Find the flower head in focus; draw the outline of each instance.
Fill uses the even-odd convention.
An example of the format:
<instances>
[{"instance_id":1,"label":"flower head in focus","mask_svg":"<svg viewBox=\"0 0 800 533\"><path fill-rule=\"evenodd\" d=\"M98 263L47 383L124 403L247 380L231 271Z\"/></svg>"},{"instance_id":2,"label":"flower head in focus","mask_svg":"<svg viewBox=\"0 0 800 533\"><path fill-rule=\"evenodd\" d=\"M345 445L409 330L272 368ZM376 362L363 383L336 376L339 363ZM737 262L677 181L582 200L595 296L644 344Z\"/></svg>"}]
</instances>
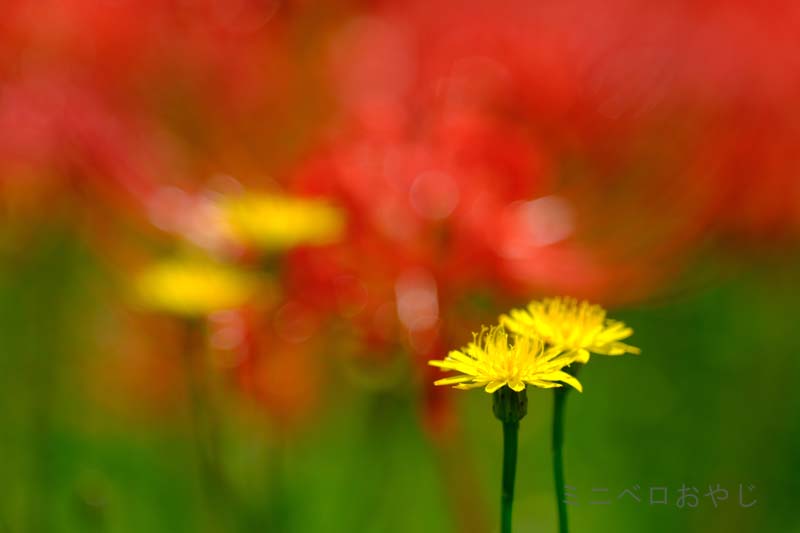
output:
<instances>
[{"instance_id":1,"label":"flower head in focus","mask_svg":"<svg viewBox=\"0 0 800 533\"><path fill-rule=\"evenodd\" d=\"M535 337L517 337L512 339L501 325L485 328L463 349L451 351L445 359L429 361L430 365L444 369L459 372L459 375L438 380L434 385L453 385L459 389L468 389L484 387L486 392L493 393L506 385L511 389L518 392L524 390L529 385L544 388L561 387L564 382L582 392L582 386L578 380L561 369L573 360L564 355L562 350L558 348L545 349L542 341Z\"/></svg>"},{"instance_id":2,"label":"flower head in focus","mask_svg":"<svg viewBox=\"0 0 800 533\"><path fill-rule=\"evenodd\" d=\"M569 298L556 297L532 302L524 309L515 309L500 317L500 323L517 335L524 337L542 338L550 345L569 353L575 362L584 363L589 361L590 353L607 355L640 354L639 348L620 342L633 334L633 330L622 322L606 318L606 311L600 306Z\"/></svg>"},{"instance_id":3,"label":"flower head in focus","mask_svg":"<svg viewBox=\"0 0 800 533\"><path fill-rule=\"evenodd\" d=\"M168 259L151 265L139 274L135 287L138 299L142 304L151 309L188 317L202 316L216 311L233 308L244 304L253 294L255 287L254 280L246 274L231 267L207 260L177 259Z\"/></svg>"},{"instance_id":4,"label":"flower head in focus","mask_svg":"<svg viewBox=\"0 0 800 533\"><path fill-rule=\"evenodd\" d=\"M221 207L223 220L233 239L243 244L271 251L284 250L303 245L326 245L337 241L344 232L345 218L342 210L325 200L265 194L245 194L224 201Z\"/></svg>"}]
</instances>

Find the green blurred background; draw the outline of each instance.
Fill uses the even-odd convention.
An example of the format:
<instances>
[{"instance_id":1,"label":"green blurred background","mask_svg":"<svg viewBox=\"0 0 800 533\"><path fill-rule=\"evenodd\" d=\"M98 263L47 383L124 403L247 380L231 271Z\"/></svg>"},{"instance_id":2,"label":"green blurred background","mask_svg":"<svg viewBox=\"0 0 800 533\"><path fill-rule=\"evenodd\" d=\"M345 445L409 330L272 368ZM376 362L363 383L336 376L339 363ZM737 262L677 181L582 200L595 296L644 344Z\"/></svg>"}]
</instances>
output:
<instances>
[{"instance_id":1,"label":"green blurred background","mask_svg":"<svg viewBox=\"0 0 800 533\"><path fill-rule=\"evenodd\" d=\"M438 443L421 428L415 380L397 379L382 387L359 387L343 372L330 372L320 415L304 428L286 437L220 396L212 398L226 415L218 420L219 468L226 480L211 488L204 482L187 405L145 416L135 409L119 410L96 398L118 394L112 383L86 387L85 369L99 358L109 357L85 331L116 327L107 306L106 272L82 245L56 231L28 244L26 254L4 257L0 278L0 532L266 531L323 532L493 531L498 510L501 433L499 423L492 418L489 395L454 391L461 427L458 439ZM587 392L569 397L566 452L567 476L578 504L570 507L573 531L726 532L800 531L796 505L800 492L800 439L796 286L800 280L797 258L761 259L758 267L736 264L719 255L703 260L694 279L681 282L693 288L615 315L634 326L641 357L595 358L581 376ZM522 425L515 525L521 533L556 530L549 448L550 393L534 389L530 394L530 411ZM699 489L699 506L678 508L678 492L682 485ZM668 505L649 504L649 487L668 487ZM729 496L716 507L704 493L719 483ZM590 505L602 496L591 489L608 489L609 505ZM617 497L626 489L634 489L642 501Z\"/></svg>"}]
</instances>

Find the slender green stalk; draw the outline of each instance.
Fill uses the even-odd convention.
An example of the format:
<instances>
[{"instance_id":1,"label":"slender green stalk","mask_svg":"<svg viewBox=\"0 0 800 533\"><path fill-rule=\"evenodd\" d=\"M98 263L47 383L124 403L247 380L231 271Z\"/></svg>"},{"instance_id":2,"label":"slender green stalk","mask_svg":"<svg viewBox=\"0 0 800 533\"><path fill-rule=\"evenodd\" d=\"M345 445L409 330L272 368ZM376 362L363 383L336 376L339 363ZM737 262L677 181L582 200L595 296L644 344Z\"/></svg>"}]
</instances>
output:
<instances>
[{"instance_id":1,"label":"slender green stalk","mask_svg":"<svg viewBox=\"0 0 800 533\"><path fill-rule=\"evenodd\" d=\"M202 321L193 319L184 321L183 361L187 381L191 428L199 469L200 479L207 501L212 522L210 526L213 531L223 531L229 529L231 499L220 459L219 445L218 422L211 397L208 370L205 366L205 325Z\"/></svg>"},{"instance_id":2,"label":"slender green stalk","mask_svg":"<svg viewBox=\"0 0 800 533\"><path fill-rule=\"evenodd\" d=\"M270 525L270 531L274 533L284 533L291 530L290 524L292 496L289 492L289 473L287 469L287 458L289 447L284 435L279 434L270 450L269 466L269 498L267 508L267 519Z\"/></svg>"},{"instance_id":3,"label":"slender green stalk","mask_svg":"<svg viewBox=\"0 0 800 533\"><path fill-rule=\"evenodd\" d=\"M216 430L212 416L206 372L203 361L204 351L204 326L200 321L185 321L183 354L188 390L191 421L200 468L206 488L212 497L217 497L216 491L221 488L222 477L218 457Z\"/></svg>"},{"instance_id":4,"label":"slender green stalk","mask_svg":"<svg viewBox=\"0 0 800 533\"><path fill-rule=\"evenodd\" d=\"M527 398L525 390L516 392L505 386L495 392L493 396L493 409L495 416L503 423L503 464L501 494L501 533L512 533L512 513L517 460L519 421L527 414Z\"/></svg>"},{"instance_id":5,"label":"slender green stalk","mask_svg":"<svg viewBox=\"0 0 800 533\"><path fill-rule=\"evenodd\" d=\"M553 468L556 491L556 496L558 513L559 533L568 533L568 522L563 461L564 425L564 419L567 395L570 390L566 387L562 387L554 390L554 403L552 437Z\"/></svg>"},{"instance_id":6,"label":"slender green stalk","mask_svg":"<svg viewBox=\"0 0 800 533\"><path fill-rule=\"evenodd\" d=\"M504 444L501 507L501 533L511 533L512 513L517 458L519 422L503 422Z\"/></svg>"}]
</instances>

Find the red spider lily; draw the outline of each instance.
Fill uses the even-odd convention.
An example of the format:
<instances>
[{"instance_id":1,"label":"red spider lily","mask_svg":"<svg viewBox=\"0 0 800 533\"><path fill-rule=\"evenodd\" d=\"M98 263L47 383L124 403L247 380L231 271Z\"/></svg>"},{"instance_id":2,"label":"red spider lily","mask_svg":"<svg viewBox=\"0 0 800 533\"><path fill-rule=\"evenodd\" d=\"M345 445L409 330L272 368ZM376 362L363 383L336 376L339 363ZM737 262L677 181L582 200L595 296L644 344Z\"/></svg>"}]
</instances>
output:
<instances>
[{"instance_id":1,"label":"red spider lily","mask_svg":"<svg viewBox=\"0 0 800 533\"><path fill-rule=\"evenodd\" d=\"M474 0L429 2L389 0L330 5L308 2L126 0L110 3L76 0L38 2L10 1L0 29L0 194L4 203L43 213L69 192L79 191L84 204L106 216L133 215L142 233L156 227L212 250L230 252L208 228L208 198L201 185L228 174L247 185L265 186L267 175L296 193L330 196L348 210L348 235L339 245L294 251L286 261L284 305L263 315L278 313L297 330L323 335L325 325L340 318L353 325L364 352L387 352L402 344L420 360L461 341L476 320L494 320L492 308L474 302L520 301L540 293L561 293L621 304L654 295L703 243L725 236L737 242L796 238L800 225L798 63L800 8L788 0L768 5L742 1L682 1L661 5L635 0L501 1ZM290 364L252 349L242 361L242 386L251 391L275 385L259 369ZM105 233L96 240L107 256L125 244ZM312 350L288 342L283 352L304 361ZM263 317L246 325L249 336L271 321ZM278 394L261 402L278 407L286 400ZM236 250L229 255L250 260L253 252Z\"/></svg>"}]
</instances>

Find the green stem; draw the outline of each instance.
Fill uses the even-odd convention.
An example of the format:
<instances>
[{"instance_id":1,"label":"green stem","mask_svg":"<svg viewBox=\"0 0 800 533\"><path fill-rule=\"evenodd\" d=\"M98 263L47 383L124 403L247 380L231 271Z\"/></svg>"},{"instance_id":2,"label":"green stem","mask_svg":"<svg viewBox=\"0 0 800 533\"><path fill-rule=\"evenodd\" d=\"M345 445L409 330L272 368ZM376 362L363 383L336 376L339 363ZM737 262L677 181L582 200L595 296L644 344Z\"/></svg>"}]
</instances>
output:
<instances>
[{"instance_id":1,"label":"green stem","mask_svg":"<svg viewBox=\"0 0 800 533\"><path fill-rule=\"evenodd\" d=\"M557 507L558 511L559 533L568 533L568 520L566 504L566 497L563 462L564 422L564 417L567 395L570 390L566 387L562 387L554 390L554 405L552 435L553 468L556 491Z\"/></svg>"},{"instance_id":2,"label":"green stem","mask_svg":"<svg viewBox=\"0 0 800 533\"><path fill-rule=\"evenodd\" d=\"M525 390L517 392L505 386L495 392L493 396L493 409L495 416L503 423L503 464L501 494L501 533L512 533L512 512L517 459L519 422L527 413L527 398Z\"/></svg>"},{"instance_id":3,"label":"green stem","mask_svg":"<svg viewBox=\"0 0 800 533\"><path fill-rule=\"evenodd\" d=\"M205 325L201 320L185 320L184 329L183 361L187 379L191 429L200 473L200 479L214 523L210 525L212 530L224 530L230 502L220 458L218 436L218 424L212 403L207 370L205 366Z\"/></svg>"},{"instance_id":4,"label":"green stem","mask_svg":"<svg viewBox=\"0 0 800 533\"><path fill-rule=\"evenodd\" d=\"M267 517L271 526L270 530L275 533L284 533L290 530L291 506L291 496L288 492L288 485L289 473L287 469L287 453L289 448L283 434L278 436L274 446L271 450L271 454L269 466L269 476L270 490Z\"/></svg>"},{"instance_id":5,"label":"green stem","mask_svg":"<svg viewBox=\"0 0 800 533\"><path fill-rule=\"evenodd\" d=\"M502 486L501 509L501 533L511 533L512 529L512 512L517 458L519 422L503 422L504 445L503 462Z\"/></svg>"}]
</instances>

